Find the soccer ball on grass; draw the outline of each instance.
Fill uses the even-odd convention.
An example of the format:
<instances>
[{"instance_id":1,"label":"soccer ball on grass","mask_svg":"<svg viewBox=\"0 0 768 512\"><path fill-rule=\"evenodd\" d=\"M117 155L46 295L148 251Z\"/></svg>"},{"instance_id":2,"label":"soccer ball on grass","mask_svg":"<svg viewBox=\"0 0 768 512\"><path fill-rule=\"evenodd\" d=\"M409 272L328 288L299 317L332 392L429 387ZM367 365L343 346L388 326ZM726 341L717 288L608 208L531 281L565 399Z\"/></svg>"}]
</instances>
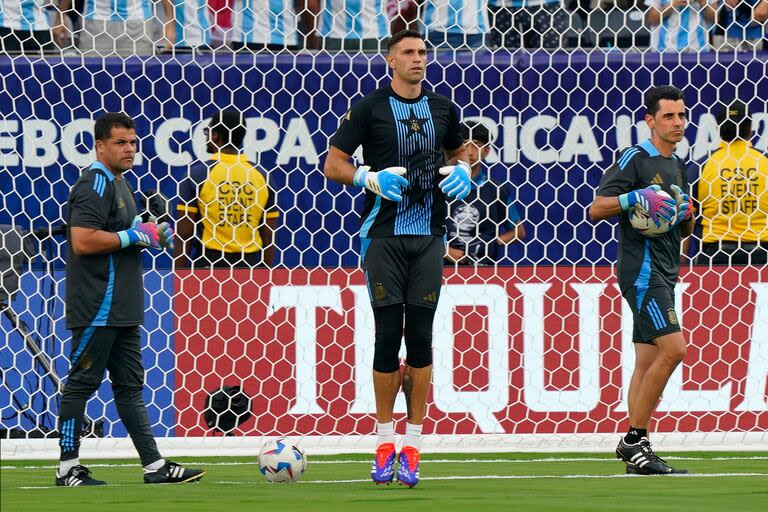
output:
<instances>
[{"instance_id":1,"label":"soccer ball on grass","mask_svg":"<svg viewBox=\"0 0 768 512\"><path fill-rule=\"evenodd\" d=\"M288 440L284 438L273 440L264 444L258 457L258 465L262 474L268 482L278 483L287 482L293 482L299 480L305 471L307 461L305 453L298 447L294 445Z\"/></svg>"}]
</instances>

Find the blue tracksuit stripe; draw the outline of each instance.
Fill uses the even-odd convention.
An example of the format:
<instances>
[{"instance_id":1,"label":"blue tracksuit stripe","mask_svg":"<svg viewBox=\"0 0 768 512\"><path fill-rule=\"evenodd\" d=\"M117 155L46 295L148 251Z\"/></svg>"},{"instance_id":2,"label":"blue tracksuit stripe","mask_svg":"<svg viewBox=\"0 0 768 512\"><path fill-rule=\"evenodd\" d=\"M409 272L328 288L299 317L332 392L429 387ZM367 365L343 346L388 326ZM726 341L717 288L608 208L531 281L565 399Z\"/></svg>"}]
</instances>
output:
<instances>
[{"instance_id":1,"label":"blue tracksuit stripe","mask_svg":"<svg viewBox=\"0 0 768 512\"><path fill-rule=\"evenodd\" d=\"M381 196L376 195L374 206L363 224L361 227L360 235L363 239L367 237L370 229L374 223L381 206Z\"/></svg>"},{"instance_id":2,"label":"blue tracksuit stripe","mask_svg":"<svg viewBox=\"0 0 768 512\"><path fill-rule=\"evenodd\" d=\"M105 178L101 175L97 175L96 178L96 191L100 197L103 197L104 192L106 183L105 182Z\"/></svg>"},{"instance_id":3,"label":"blue tracksuit stripe","mask_svg":"<svg viewBox=\"0 0 768 512\"><path fill-rule=\"evenodd\" d=\"M365 257L371 242L371 238L361 238L361 263L365 263Z\"/></svg>"},{"instance_id":4,"label":"blue tracksuit stripe","mask_svg":"<svg viewBox=\"0 0 768 512\"><path fill-rule=\"evenodd\" d=\"M68 422L67 428L68 444L69 450L74 450L75 444L75 418L71 418Z\"/></svg>"},{"instance_id":5,"label":"blue tracksuit stripe","mask_svg":"<svg viewBox=\"0 0 768 512\"><path fill-rule=\"evenodd\" d=\"M63 451L70 451L74 450L74 434L75 418L71 418L66 420L61 423L61 444Z\"/></svg>"},{"instance_id":6,"label":"blue tracksuit stripe","mask_svg":"<svg viewBox=\"0 0 768 512\"><path fill-rule=\"evenodd\" d=\"M85 331L72 358L71 365L76 365L80 357L85 350L97 327L106 326L111 308L113 296L115 277L114 261L111 254L108 262L110 261L108 282L102 303L94 319Z\"/></svg>"},{"instance_id":7,"label":"blue tracksuit stripe","mask_svg":"<svg viewBox=\"0 0 768 512\"><path fill-rule=\"evenodd\" d=\"M110 253L109 262L109 272L108 281L104 297L96 316L90 326L106 326L112 304L115 279L114 259Z\"/></svg>"},{"instance_id":8,"label":"blue tracksuit stripe","mask_svg":"<svg viewBox=\"0 0 768 512\"><path fill-rule=\"evenodd\" d=\"M618 162L618 165L621 170L623 170L633 157L641 151L634 147L632 147L624 153Z\"/></svg>"},{"instance_id":9,"label":"blue tracksuit stripe","mask_svg":"<svg viewBox=\"0 0 768 512\"><path fill-rule=\"evenodd\" d=\"M663 315L655 299L651 299L648 304L647 308L655 326L657 330L665 327L666 325Z\"/></svg>"},{"instance_id":10,"label":"blue tracksuit stripe","mask_svg":"<svg viewBox=\"0 0 768 512\"><path fill-rule=\"evenodd\" d=\"M651 265L650 244L648 240L645 240L644 245L644 258L640 270L635 282L636 292L636 307L638 312L641 311L644 298L647 292L651 273Z\"/></svg>"},{"instance_id":11,"label":"blue tracksuit stripe","mask_svg":"<svg viewBox=\"0 0 768 512\"><path fill-rule=\"evenodd\" d=\"M76 365L80 357L86 348L89 342L92 337L95 330L95 326L91 325L85 329L84 333L72 358L71 362L72 366Z\"/></svg>"}]
</instances>

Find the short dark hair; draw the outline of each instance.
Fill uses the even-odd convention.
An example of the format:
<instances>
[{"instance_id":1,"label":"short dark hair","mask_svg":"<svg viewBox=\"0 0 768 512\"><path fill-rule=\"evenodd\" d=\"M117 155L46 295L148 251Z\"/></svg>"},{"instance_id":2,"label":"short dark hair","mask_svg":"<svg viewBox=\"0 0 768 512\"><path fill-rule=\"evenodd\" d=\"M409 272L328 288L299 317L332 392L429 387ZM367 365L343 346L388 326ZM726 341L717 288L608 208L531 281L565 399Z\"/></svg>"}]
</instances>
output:
<instances>
[{"instance_id":1,"label":"short dark hair","mask_svg":"<svg viewBox=\"0 0 768 512\"><path fill-rule=\"evenodd\" d=\"M401 30L395 34L388 40L386 48L388 53L390 52L392 48L402 40L406 38L416 38L420 39L424 41L423 35L419 32L412 30Z\"/></svg>"},{"instance_id":2,"label":"short dark hair","mask_svg":"<svg viewBox=\"0 0 768 512\"><path fill-rule=\"evenodd\" d=\"M726 103L721 103L716 110L716 117L720 130L720 137L725 142L730 142L738 138L746 140L750 139L752 128L750 114L747 105L738 100L733 100Z\"/></svg>"},{"instance_id":3,"label":"short dark hair","mask_svg":"<svg viewBox=\"0 0 768 512\"><path fill-rule=\"evenodd\" d=\"M466 121L461 124L460 130L465 141L474 140L480 142L484 145L490 143L490 134L488 128L482 123L474 121Z\"/></svg>"},{"instance_id":4,"label":"short dark hair","mask_svg":"<svg viewBox=\"0 0 768 512\"><path fill-rule=\"evenodd\" d=\"M232 110L224 110L214 114L210 122L211 132L219 134L224 145L230 144L239 149L242 145L246 132L246 128L243 122L242 113Z\"/></svg>"},{"instance_id":5,"label":"short dark hair","mask_svg":"<svg viewBox=\"0 0 768 512\"><path fill-rule=\"evenodd\" d=\"M94 139L103 141L110 138L112 128L117 127L128 129L135 129L135 124L133 119L129 116L120 112L110 112L103 115L96 120L94 127Z\"/></svg>"},{"instance_id":6,"label":"short dark hair","mask_svg":"<svg viewBox=\"0 0 768 512\"><path fill-rule=\"evenodd\" d=\"M645 106L647 115L655 116L659 109L660 100L668 100L677 101L683 99L683 94L681 90L673 86L668 85L664 86L653 87L645 93Z\"/></svg>"}]
</instances>

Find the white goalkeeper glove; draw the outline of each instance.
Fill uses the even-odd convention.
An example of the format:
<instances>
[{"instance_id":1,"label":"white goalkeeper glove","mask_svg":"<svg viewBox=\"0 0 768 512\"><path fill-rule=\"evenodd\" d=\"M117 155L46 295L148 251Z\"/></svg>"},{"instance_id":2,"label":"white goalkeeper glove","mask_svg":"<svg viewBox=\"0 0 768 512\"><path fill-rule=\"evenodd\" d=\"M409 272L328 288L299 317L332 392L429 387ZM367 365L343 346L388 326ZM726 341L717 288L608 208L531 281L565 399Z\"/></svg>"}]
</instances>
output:
<instances>
[{"instance_id":1,"label":"white goalkeeper glove","mask_svg":"<svg viewBox=\"0 0 768 512\"><path fill-rule=\"evenodd\" d=\"M402 201L402 190L408 186L408 181L403 176L408 170L403 167L389 167L377 172L370 171L370 166L362 166L357 169L353 178L353 184L359 187L363 187L380 196L388 200L398 202Z\"/></svg>"}]
</instances>

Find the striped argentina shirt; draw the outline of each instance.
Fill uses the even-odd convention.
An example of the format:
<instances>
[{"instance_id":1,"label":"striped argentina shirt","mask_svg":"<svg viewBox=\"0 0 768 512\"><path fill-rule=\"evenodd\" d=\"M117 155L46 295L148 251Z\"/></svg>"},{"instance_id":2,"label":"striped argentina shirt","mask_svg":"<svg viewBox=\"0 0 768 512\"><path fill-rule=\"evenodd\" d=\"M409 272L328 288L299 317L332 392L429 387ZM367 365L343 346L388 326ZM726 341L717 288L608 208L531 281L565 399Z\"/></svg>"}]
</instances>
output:
<instances>
[{"instance_id":1,"label":"striped argentina shirt","mask_svg":"<svg viewBox=\"0 0 768 512\"><path fill-rule=\"evenodd\" d=\"M83 8L83 18L90 20L110 21L143 20L147 20L153 17L153 8L149 0L85 0Z\"/></svg>"},{"instance_id":2,"label":"striped argentina shirt","mask_svg":"<svg viewBox=\"0 0 768 512\"><path fill-rule=\"evenodd\" d=\"M385 10L385 0L325 0L320 21L320 32L323 37L338 39L360 40L365 39L382 39L389 36L389 22Z\"/></svg>"},{"instance_id":3,"label":"striped argentina shirt","mask_svg":"<svg viewBox=\"0 0 768 512\"><path fill-rule=\"evenodd\" d=\"M432 32L460 34L485 34L489 31L488 12L488 0L434 0L425 3L424 12L424 27L427 33Z\"/></svg>"},{"instance_id":4,"label":"striped argentina shirt","mask_svg":"<svg viewBox=\"0 0 768 512\"><path fill-rule=\"evenodd\" d=\"M42 8L43 0L0 0L0 27L16 30L25 31L41 31L50 29L48 19Z\"/></svg>"},{"instance_id":5,"label":"striped argentina shirt","mask_svg":"<svg viewBox=\"0 0 768 512\"><path fill-rule=\"evenodd\" d=\"M652 27L651 47L661 52L666 51L687 51L692 52L709 50L707 36L709 24L702 15L702 7L696 2L681 8L662 20L658 26ZM670 4L670 0L645 0L645 6L653 7L660 11Z\"/></svg>"},{"instance_id":6,"label":"striped argentina shirt","mask_svg":"<svg viewBox=\"0 0 768 512\"><path fill-rule=\"evenodd\" d=\"M232 0L233 24L227 35L227 40L245 43L282 45L291 46L298 44L297 19L293 0Z\"/></svg>"},{"instance_id":7,"label":"striped argentina shirt","mask_svg":"<svg viewBox=\"0 0 768 512\"><path fill-rule=\"evenodd\" d=\"M202 45L206 45L211 43L211 21L212 16L208 9L207 0L172 0L174 7L176 31L176 41L175 46L180 47L196 47Z\"/></svg>"}]
</instances>

